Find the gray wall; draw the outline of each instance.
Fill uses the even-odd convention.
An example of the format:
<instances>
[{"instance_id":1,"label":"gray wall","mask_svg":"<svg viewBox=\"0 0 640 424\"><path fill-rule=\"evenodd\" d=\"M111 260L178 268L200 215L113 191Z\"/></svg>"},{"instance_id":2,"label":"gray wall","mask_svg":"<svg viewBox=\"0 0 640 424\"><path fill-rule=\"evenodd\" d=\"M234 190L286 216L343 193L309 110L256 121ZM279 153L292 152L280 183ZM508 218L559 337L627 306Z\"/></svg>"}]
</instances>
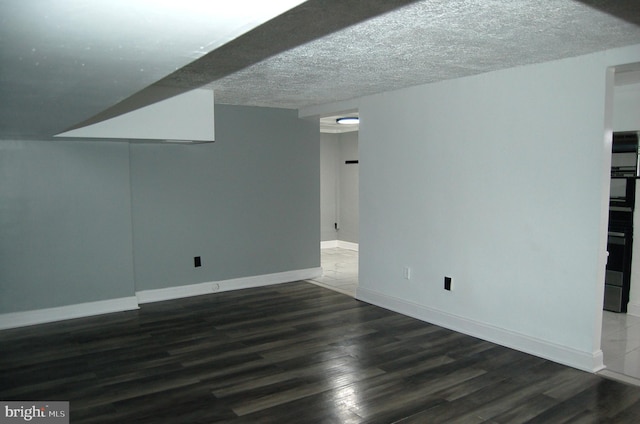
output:
<instances>
[{"instance_id":1,"label":"gray wall","mask_svg":"<svg viewBox=\"0 0 640 424\"><path fill-rule=\"evenodd\" d=\"M440 324L587 369L601 365L600 338L603 292L611 141L605 137L612 122L607 120L613 89L606 91L608 67L640 61L640 45L573 58L521 67L405 89L360 99L361 216L359 297ZM443 290L443 276L453 276L453 291ZM403 267L412 267L411 280L404 279Z\"/></svg>"},{"instance_id":2,"label":"gray wall","mask_svg":"<svg viewBox=\"0 0 640 424\"><path fill-rule=\"evenodd\" d=\"M298 119L296 110L256 108L216 105L216 143L194 146L139 144L131 144L134 244L136 290L145 290L318 267L320 258L319 213L319 131L317 123ZM193 268L193 256L202 256L202 268Z\"/></svg>"},{"instance_id":3,"label":"gray wall","mask_svg":"<svg viewBox=\"0 0 640 424\"><path fill-rule=\"evenodd\" d=\"M16 312L133 296L135 291L320 267L319 243L319 130L317 122L299 120L295 110L237 107L216 105L216 143L204 145L162 145L109 142L27 141L0 140L0 313ZM193 268L193 256L202 256L202 268Z\"/></svg>"},{"instance_id":4,"label":"gray wall","mask_svg":"<svg viewBox=\"0 0 640 424\"><path fill-rule=\"evenodd\" d=\"M339 135L332 133L320 133L321 193L321 241L330 241L338 239L338 235L333 224L337 222L338 212L337 208L338 204L339 160Z\"/></svg>"},{"instance_id":5,"label":"gray wall","mask_svg":"<svg viewBox=\"0 0 640 424\"><path fill-rule=\"evenodd\" d=\"M640 83L617 86L614 91L613 124L614 131L635 131L640 130Z\"/></svg>"},{"instance_id":6,"label":"gray wall","mask_svg":"<svg viewBox=\"0 0 640 424\"><path fill-rule=\"evenodd\" d=\"M0 313L4 313L55 307L79 303L134 296L132 247L131 240L131 202L129 176L129 151L126 143L79 142L12 141L2 140L0 144Z\"/></svg>"},{"instance_id":7,"label":"gray wall","mask_svg":"<svg viewBox=\"0 0 640 424\"><path fill-rule=\"evenodd\" d=\"M339 134L321 133L321 241L337 240L358 243L359 213L359 201L358 192L359 164L344 164L349 160L358 160L358 131ZM334 223L339 223L339 230L335 232Z\"/></svg>"},{"instance_id":8,"label":"gray wall","mask_svg":"<svg viewBox=\"0 0 640 424\"><path fill-rule=\"evenodd\" d=\"M338 239L346 242L358 243L359 217L359 164L344 164L349 160L358 160L358 131L354 132L340 133L340 146L339 177L340 181L339 188L339 213L338 220L339 224Z\"/></svg>"}]
</instances>

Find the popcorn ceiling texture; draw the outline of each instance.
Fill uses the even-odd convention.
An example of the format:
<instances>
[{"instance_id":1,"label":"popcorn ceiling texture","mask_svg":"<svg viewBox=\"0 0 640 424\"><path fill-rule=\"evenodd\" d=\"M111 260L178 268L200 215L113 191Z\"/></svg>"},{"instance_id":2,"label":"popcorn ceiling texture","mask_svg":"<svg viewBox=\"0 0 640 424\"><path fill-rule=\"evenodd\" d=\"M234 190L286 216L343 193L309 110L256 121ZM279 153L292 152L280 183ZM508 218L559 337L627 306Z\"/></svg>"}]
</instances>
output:
<instances>
[{"instance_id":1,"label":"popcorn ceiling texture","mask_svg":"<svg viewBox=\"0 0 640 424\"><path fill-rule=\"evenodd\" d=\"M605 9L615 6L617 15L624 16L624 20L578 1L564 0L531 1L527 0L459 0L439 1L427 0L413 3L296 47L212 82L207 85L215 90L216 103L293 108L339 101L404 87L585 54L602 50L640 43L640 27L636 24L640 19L640 2L593 2ZM200 69L201 74L206 74L208 69Z\"/></svg>"}]
</instances>

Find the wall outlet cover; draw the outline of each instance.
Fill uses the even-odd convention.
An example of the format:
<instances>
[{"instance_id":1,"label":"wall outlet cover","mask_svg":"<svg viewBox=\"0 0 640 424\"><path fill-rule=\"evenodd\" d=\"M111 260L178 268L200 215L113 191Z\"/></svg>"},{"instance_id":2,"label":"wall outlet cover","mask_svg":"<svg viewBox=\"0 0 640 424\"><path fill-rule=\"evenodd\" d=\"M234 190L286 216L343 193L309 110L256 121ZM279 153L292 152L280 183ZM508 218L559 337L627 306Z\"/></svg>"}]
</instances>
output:
<instances>
[{"instance_id":1,"label":"wall outlet cover","mask_svg":"<svg viewBox=\"0 0 640 424\"><path fill-rule=\"evenodd\" d=\"M444 289L449 291L451 290L452 278L453 277L449 277L445 276L444 279Z\"/></svg>"}]
</instances>

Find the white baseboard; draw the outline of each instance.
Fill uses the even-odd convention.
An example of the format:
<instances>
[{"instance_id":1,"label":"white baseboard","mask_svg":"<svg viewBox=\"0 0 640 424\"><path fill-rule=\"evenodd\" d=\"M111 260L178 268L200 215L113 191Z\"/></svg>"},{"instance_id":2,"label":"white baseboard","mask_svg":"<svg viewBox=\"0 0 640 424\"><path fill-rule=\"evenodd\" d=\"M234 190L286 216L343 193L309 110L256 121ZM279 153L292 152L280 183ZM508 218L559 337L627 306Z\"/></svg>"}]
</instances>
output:
<instances>
[{"instance_id":1,"label":"white baseboard","mask_svg":"<svg viewBox=\"0 0 640 424\"><path fill-rule=\"evenodd\" d=\"M355 251L359 251L359 244L345 241L337 240L332 240L330 241L325 241L321 242L321 249L334 248L341 248Z\"/></svg>"},{"instance_id":2,"label":"white baseboard","mask_svg":"<svg viewBox=\"0 0 640 424\"><path fill-rule=\"evenodd\" d=\"M627 305L627 314L633 316L640 317L640 303L633 302L629 301Z\"/></svg>"},{"instance_id":3,"label":"white baseboard","mask_svg":"<svg viewBox=\"0 0 640 424\"><path fill-rule=\"evenodd\" d=\"M321 267L307 269L290 271L264 275L239 278L226 280L171 287L166 288L140 291L136 292L137 299L140 304L169 300L200 295L209 294L216 292L235 290L263 286L316 278L322 275L322 269Z\"/></svg>"},{"instance_id":4,"label":"white baseboard","mask_svg":"<svg viewBox=\"0 0 640 424\"><path fill-rule=\"evenodd\" d=\"M0 316L0 330L27 326L77 318L87 317L97 315L138 309L137 297L130 297L91 302L52 308L2 314Z\"/></svg>"},{"instance_id":5,"label":"white baseboard","mask_svg":"<svg viewBox=\"0 0 640 424\"><path fill-rule=\"evenodd\" d=\"M598 372L598 375L625 383L640 387L640 379L630 376L622 374L612 371L608 369L605 369Z\"/></svg>"},{"instance_id":6,"label":"white baseboard","mask_svg":"<svg viewBox=\"0 0 640 424\"><path fill-rule=\"evenodd\" d=\"M27 326L109 313L139 309L139 304L168 300L217 292L256 287L316 278L322 275L322 267L313 268L279 273L233 279L215 282L202 283L185 286L174 287L136 292L136 296L50 308L20 312L0 314L0 330Z\"/></svg>"},{"instance_id":7,"label":"white baseboard","mask_svg":"<svg viewBox=\"0 0 640 424\"><path fill-rule=\"evenodd\" d=\"M345 241L338 240L338 245L337 247L350 250L357 251L359 250L359 244Z\"/></svg>"},{"instance_id":8,"label":"white baseboard","mask_svg":"<svg viewBox=\"0 0 640 424\"><path fill-rule=\"evenodd\" d=\"M430 323L514 349L582 370L596 373L604 368L602 351L590 352L579 351L569 347L538 339L525 335L471 320L393 297L358 286L356 293L356 299L363 301Z\"/></svg>"}]
</instances>

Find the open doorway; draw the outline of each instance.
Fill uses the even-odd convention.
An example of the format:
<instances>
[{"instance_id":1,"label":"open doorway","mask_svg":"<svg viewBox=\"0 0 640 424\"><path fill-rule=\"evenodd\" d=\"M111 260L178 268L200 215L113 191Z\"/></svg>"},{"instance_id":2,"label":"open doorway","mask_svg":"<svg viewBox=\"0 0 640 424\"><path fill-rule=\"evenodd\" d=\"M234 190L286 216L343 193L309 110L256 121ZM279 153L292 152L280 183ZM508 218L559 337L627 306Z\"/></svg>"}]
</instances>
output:
<instances>
[{"instance_id":1,"label":"open doorway","mask_svg":"<svg viewBox=\"0 0 640 424\"><path fill-rule=\"evenodd\" d=\"M311 282L354 297L358 282L359 213L359 168L358 147L359 123L342 124L337 122L342 118L359 118L358 111L348 111L320 118L320 125L321 213L321 264L324 274Z\"/></svg>"},{"instance_id":2,"label":"open doorway","mask_svg":"<svg viewBox=\"0 0 640 424\"><path fill-rule=\"evenodd\" d=\"M605 283L605 289L610 291L608 299L605 291L605 310L603 316L601 339L601 347L604 356L605 372L612 373L634 380L634 384L640 383L640 206L640 184L632 184L634 193L626 197L633 199L632 204L626 206L630 209L631 235L627 243L631 246L628 276L629 282L628 303L625 295L621 309L611 303L614 297L610 294L616 287ZM613 93L611 124L614 134L614 145L616 135L637 135L640 130L640 63L615 67L613 87L608 87ZM617 232L611 225L612 214L619 213L620 205L610 206L609 243L607 248L609 252L608 269L616 259L611 256L617 245L624 246L625 243L619 243L615 246ZM615 199L616 195L614 186L619 185L622 175L617 178L612 178L612 187L611 194ZM619 167L617 162L612 159L612 176ZM637 154L637 139L634 153ZM637 158L633 167L637 169ZM614 200L610 200L610 205L615 204Z\"/></svg>"}]
</instances>

